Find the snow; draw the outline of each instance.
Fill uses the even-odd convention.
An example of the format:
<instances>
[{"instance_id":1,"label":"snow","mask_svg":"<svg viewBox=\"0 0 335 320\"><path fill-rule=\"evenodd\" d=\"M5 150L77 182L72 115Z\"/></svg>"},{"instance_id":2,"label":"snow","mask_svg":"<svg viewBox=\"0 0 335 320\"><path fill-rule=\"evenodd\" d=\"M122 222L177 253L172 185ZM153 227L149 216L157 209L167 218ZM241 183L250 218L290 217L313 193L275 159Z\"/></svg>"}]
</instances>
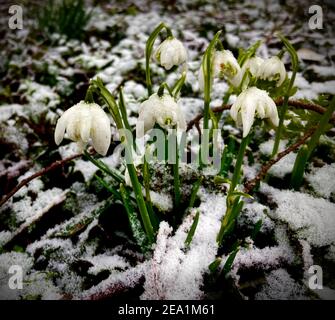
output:
<instances>
[{"instance_id":1,"label":"snow","mask_svg":"<svg viewBox=\"0 0 335 320\"><path fill-rule=\"evenodd\" d=\"M307 194L286 190L278 190L263 183L261 186L261 192L269 196L279 206L274 210L269 212L269 214L273 219L286 222L292 230L296 233L299 238L307 240L311 245L319 247L331 244L335 242L335 204L329 202L321 198L316 198Z\"/></svg>"},{"instance_id":2,"label":"snow","mask_svg":"<svg viewBox=\"0 0 335 320\"><path fill-rule=\"evenodd\" d=\"M11 239L11 235L12 235L10 231L1 231L0 234L0 248Z\"/></svg>"},{"instance_id":3,"label":"snow","mask_svg":"<svg viewBox=\"0 0 335 320\"><path fill-rule=\"evenodd\" d=\"M308 299L306 296L306 292L305 288L298 284L289 274L285 269L280 269L270 272L266 278L267 282L262 291L256 294L255 299L258 300L304 300Z\"/></svg>"},{"instance_id":4,"label":"snow","mask_svg":"<svg viewBox=\"0 0 335 320\"><path fill-rule=\"evenodd\" d=\"M334 163L332 164L325 164L323 167L319 168L313 168L311 173L310 171L310 173L306 175L306 179L311 186L315 192L317 194L327 199L328 199L333 195L331 194L335 194L335 165Z\"/></svg>"},{"instance_id":5,"label":"snow","mask_svg":"<svg viewBox=\"0 0 335 320\"><path fill-rule=\"evenodd\" d=\"M257 201L254 201L250 203L245 203L243 209L242 213L239 215L238 219L238 223L244 226L251 227L252 227L260 220L262 220L262 225L260 231L260 232L267 233L273 230L274 228L274 224L272 220L268 217L268 213L270 209L268 207L256 202Z\"/></svg>"},{"instance_id":6,"label":"snow","mask_svg":"<svg viewBox=\"0 0 335 320\"><path fill-rule=\"evenodd\" d=\"M151 199L153 205L159 209L160 211L165 212L171 211L173 208L173 202L171 196L170 196L167 194L159 193L154 191L150 191L150 195Z\"/></svg>"},{"instance_id":7,"label":"snow","mask_svg":"<svg viewBox=\"0 0 335 320\"><path fill-rule=\"evenodd\" d=\"M12 207L16 215L17 221L22 222L32 221L34 219L50 209L53 205L58 204L64 200L66 192L61 189L57 188L53 188L45 191L39 192L35 201L33 201L27 196L21 200L13 203Z\"/></svg>"},{"instance_id":8,"label":"snow","mask_svg":"<svg viewBox=\"0 0 335 320\"><path fill-rule=\"evenodd\" d=\"M272 175L276 177L283 178L288 174L292 172L297 154L292 152L287 155L282 158L282 159L272 166L268 172ZM270 156L271 155L274 142L274 140L269 140L267 141L262 143L259 147L261 153L265 155ZM279 152L283 151L287 146L287 141L285 140L281 140L280 143L279 148Z\"/></svg>"},{"instance_id":9,"label":"snow","mask_svg":"<svg viewBox=\"0 0 335 320\"><path fill-rule=\"evenodd\" d=\"M96 256L85 259L93 264L93 266L89 268L89 273L96 275L103 270L107 270L114 271L115 268L124 269L129 268L130 265L125 261L125 259L117 255L108 256L104 255L96 255Z\"/></svg>"},{"instance_id":10,"label":"snow","mask_svg":"<svg viewBox=\"0 0 335 320\"><path fill-rule=\"evenodd\" d=\"M207 271L209 265L215 258L217 249L216 238L220 225L220 219L225 211L225 197L206 193L201 190L200 195L202 202L199 208L200 213L198 225L189 249L185 251L184 241L193 222L193 217L188 216L179 227L175 234L172 236L172 229L167 222L161 222L152 259L149 263L148 270L144 287L145 290L140 299L200 299L203 295L201 288L203 280L203 273Z\"/></svg>"}]
</instances>

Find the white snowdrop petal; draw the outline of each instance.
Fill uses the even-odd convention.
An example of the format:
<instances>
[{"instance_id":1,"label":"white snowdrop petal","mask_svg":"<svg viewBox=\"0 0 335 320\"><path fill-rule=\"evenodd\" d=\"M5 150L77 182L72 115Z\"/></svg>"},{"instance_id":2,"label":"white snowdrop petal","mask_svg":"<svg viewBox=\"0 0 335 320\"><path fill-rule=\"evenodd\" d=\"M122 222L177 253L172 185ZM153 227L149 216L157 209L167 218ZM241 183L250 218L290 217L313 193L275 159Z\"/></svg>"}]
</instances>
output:
<instances>
[{"instance_id":1,"label":"white snowdrop petal","mask_svg":"<svg viewBox=\"0 0 335 320\"><path fill-rule=\"evenodd\" d=\"M243 108L241 108L241 113L243 128L243 137L246 137L249 133L254 121L256 106L254 103L247 103L247 105Z\"/></svg>"},{"instance_id":2,"label":"white snowdrop petal","mask_svg":"<svg viewBox=\"0 0 335 320\"><path fill-rule=\"evenodd\" d=\"M255 116L262 118L269 118L274 125L278 125L279 120L276 106L273 100L269 96L267 92L259 89L255 87L251 87L242 92L237 98L230 111L230 113L233 119L238 125L242 122L243 128L243 137L246 137L249 133L254 121Z\"/></svg>"},{"instance_id":3,"label":"white snowdrop petal","mask_svg":"<svg viewBox=\"0 0 335 320\"><path fill-rule=\"evenodd\" d=\"M182 43L178 40L174 38L171 39L169 38L165 40L160 44L155 52L155 56L157 57L160 64L167 70L171 69L174 65L178 65L186 61L187 57L187 53L185 48Z\"/></svg>"},{"instance_id":4,"label":"white snowdrop petal","mask_svg":"<svg viewBox=\"0 0 335 320\"><path fill-rule=\"evenodd\" d=\"M90 107L88 106L83 106L83 107L80 112L80 125L79 123L80 136L81 140L85 143L88 143L90 136L91 126L92 120Z\"/></svg>"},{"instance_id":5,"label":"white snowdrop petal","mask_svg":"<svg viewBox=\"0 0 335 320\"><path fill-rule=\"evenodd\" d=\"M60 117L57 122L54 134L54 137L56 145L59 145L62 141L64 136L67 123L67 118L65 117Z\"/></svg>"},{"instance_id":6,"label":"white snowdrop petal","mask_svg":"<svg viewBox=\"0 0 335 320\"><path fill-rule=\"evenodd\" d=\"M237 116L240 109L240 108L237 102L235 102L232 106L230 110L230 114L232 118L236 123L237 120Z\"/></svg>"},{"instance_id":7,"label":"white snowdrop petal","mask_svg":"<svg viewBox=\"0 0 335 320\"><path fill-rule=\"evenodd\" d=\"M65 132L69 123L69 120L74 113L78 110L78 105L76 105L66 110L61 116L58 120L56 126L54 135L55 141L56 144L59 145L63 139Z\"/></svg>"},{"instance_id":8,"label":"white snowdrop petal","mask_svg":"<svg viewBox=\"0 0 335 320\"><path fill-rule=\"evenodd\" d=\"M107 152L110 145L111 138L111 134L110 121L108 117L104 111L97 105L92 106L92 119L91 136L94 149L101 155L106 155Z\"/></svg>"}]
</instances>

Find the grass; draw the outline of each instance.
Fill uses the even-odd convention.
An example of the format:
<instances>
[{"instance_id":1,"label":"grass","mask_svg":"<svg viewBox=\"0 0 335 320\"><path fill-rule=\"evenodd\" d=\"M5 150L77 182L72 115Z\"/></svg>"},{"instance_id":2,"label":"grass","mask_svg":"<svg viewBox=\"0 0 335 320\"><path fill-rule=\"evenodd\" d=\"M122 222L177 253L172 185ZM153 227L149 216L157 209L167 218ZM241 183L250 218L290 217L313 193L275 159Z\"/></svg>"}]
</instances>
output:
<instances>
[{"instance_id":1,"label":"grass","mask_svg":"<svg viewBox=\"0 0 335 320\"><path fill-rule=\"evenodd\" d=\"M37 27L48 39L53 34L65 35L69 39L82 39L85 29L91 18L94 10L86 11L84 0L65 0L53 1L49 0L43 7L35 8L34 10L34 14L37 20Z\"/></svg>"}]
</instances>

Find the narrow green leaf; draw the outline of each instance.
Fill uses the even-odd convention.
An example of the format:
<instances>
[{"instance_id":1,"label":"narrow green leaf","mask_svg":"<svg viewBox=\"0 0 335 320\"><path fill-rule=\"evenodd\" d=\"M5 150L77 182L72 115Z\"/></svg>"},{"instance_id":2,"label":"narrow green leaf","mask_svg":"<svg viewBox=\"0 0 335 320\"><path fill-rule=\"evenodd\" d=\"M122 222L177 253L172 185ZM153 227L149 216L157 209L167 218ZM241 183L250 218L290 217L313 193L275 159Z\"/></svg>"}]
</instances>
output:
<instances>
[{"instance_id":1,"label":"narrow green leaf","mask_svg":"<svg viewBox=\"0 0 335 320\"><path fill-rule=\"evenodd\" d=\"M254 241L261 228L263 223L263 220L261 219L257 221L252 232L251 237Z\"/></svg>"},{"instance_id":2,"label":"narrow green leaf","mask_svg":"<svg viewBox=\"0 0 335 320\"><path fill-rule=\"evenodd\" d=\"M198 224L199 218L200 213L198 209L194 218L193 222L186 239L185 241L185 245L188 247L192 241L194 235Z\"/></svg>"},{"instance_id":3,"label":"narrow green leaf","mask_svg":"<svg viewBox=\"0 0 335 320\"><path fill-rule=\"evenodd\" d=\"M193 186L192 189L191 193L190 200L188 208L193 208L197 195L199 189L203 180L203 177L200 177Z\"/></svg>"},{"instance_id":4,"label":"narrow green leaf","mask_svg":"<svg viewBox=\"0 0 335 320\"><path fill-rule=\"evenodd\" d=\"M308 161L308 149L307 145L303 145L300 149L297 155L292 172L291 177L291 186L296 190L298 190L303 180L303 177L307 161Z\"/></svg>"},{"instance_id":5,"label":"narrow green leaf","mask_svg":"<svg viewBox=\"0 0 335 320\"><path fill-rule=\"evenodd\" d=\"M135 211L130 202L128 193L126 189L123 184L120 184L120 192L124 206L126 210L128 216L129 222L134 238L139 246L141 247L142 251L146 251L147 249L147 238L145 233Z\"/></svg>"},{"instance_id":6,"label":"narrow green leaf","mask_svg":"<svg viewBox=\"0 0 335 320\"><path fill-rule=\"evenodd\" d=\"M208 267L211 273L212 273L216 272L221 263L222 259L221 257L217 257L209 266L210 267Z\"/></svg>"},{"instance_id":7,"label":"narrow green leaf","mask_svg":"<svg viewBox=\"0 0 335 320\"><path fill-rule=\"evenodd\" d=\"M121 113L122 118L124 125L125 128L131 132L131 126L129 125L127 113L126 106L124 98L122 86L119 91L119 106Z\"/></svg>"},{"instance_id":8,"label":"narrow green leaf","mask_svg":"<svg viewBox=\"0 0 335 320\"><path fill-rule=\"evenodd\" d=\"M238 246L237 249L234 250L229 256L226 261L224 265L223 270L224 275L227 275L230 271L231 269L236 256L240 248Z\"/></svg>"}]
</instances>

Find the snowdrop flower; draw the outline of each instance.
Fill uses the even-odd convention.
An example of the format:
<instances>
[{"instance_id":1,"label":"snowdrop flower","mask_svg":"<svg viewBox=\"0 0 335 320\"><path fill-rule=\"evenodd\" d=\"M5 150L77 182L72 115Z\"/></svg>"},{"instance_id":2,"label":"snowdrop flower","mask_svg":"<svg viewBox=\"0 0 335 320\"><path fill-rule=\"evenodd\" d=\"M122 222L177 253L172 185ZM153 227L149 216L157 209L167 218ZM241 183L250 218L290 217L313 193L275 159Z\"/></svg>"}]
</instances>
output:
<instances>
[{"instance_id":1,"label":"snowdrop flower","mask_svg":"<svg viewBox=\"0 0 335 320\"><path fill-rule=\"evenodd\" d=\"M231 51L227 50L223 50L221 51L216 51L213 56L212 61L212 75L211 82L216 77L224 78L228 80L235 88L240 84L241 80L241 69L237 61ZM199 87L202 91L204 88L204 78L203 69L201 65L198 75Z\"/></svg>"},{"instance_id":2,"label":"snowdrop flower","mask_svg":"<svg viewBox=\"0 0 335 320\"><path fill-rule=\"evenodd\" d=\"M154 55L160 64L167 70L171 69L174 65L178 65L185 62L187 58L187 54L186 50L181 41L180 41L173 37L173 38L170 37L165 40L159 45L154 54Z\"/></svg>"},{"instance_id":3,"label":"snowdrop flower","mask_svg":"<svg viewBox=\"0 0 335 320\"><path fill-rule=\"evenodd\" d=\"M101 155L106 155L108 149L110 144L111 134L110 121L106 113L102 110L100 106L94 103L88 103L81 101L64 112L62 116L58 119L55 130L54 136L56 144L59 145L63 139L65 132L66 131L70 139L77 142L80 150L83 150L91 138L94 149Z\"/></svg>"},{"instance_id":4,"label":"snowdrop flower","mask_svg":"<svg viewBox=\"0 0 335 320\"><path fill-rule=\"evenodd\" d=\"M263 62L259 68L258 73L258 77L265 80L276 81L277 83L277 87L281 85L284 81L286 77L286 72L285 67L282 61L276 56L273 57L268 59L267 59Z\"/></svg>"},{"instance_id":5,"label":"snowdrop flower","mask_svg":"<svg viewBox=\"0 0 335 320\"><path fill-rule=\"evenodd\" d=\"M235 122L239 125L243 124L243 137L246 137L249 133L251 128L256 114L260 119L269 118L273 125L278 126L279 120L276 105L272 99L271 99L266 91L259 89L255 87L251 87L242 92L237 98L230 111L231 115Z\"/></svg>"},{"instance_id":6,"label":"snowdrop flower","mask_svg":"<svg viewBox=\"0 0 335 320\"><path fill-rule=\"evenodd\" d=\"M264 61L265 60L257 56L252 58L251 58L246 61L245 62L242 67L241 70L236 77L236 81L235 81L237 85L234 87L240 86L243 79L242 91L246 89L248 85L250 80L248 76L246 78L245 74L248 70L252 76L257 78L260 70L260 68ZM245 78L243 81L244 76Z\"/></svg>"},{"instance_id":7,"label":"snowdrop flower","mask_svg":"<svg viewBox=\"0 0 335 320\"><path fill-rule=\"evenodd\" d=\"M136 134L137 138L141 138L144 132L145 133L154 127L155 123L158 123L161 127L166 129L171 128L176 125L178 129L183 131L186 130L186 123L182 112L179 106L175 101L173 97L167 94L164 94L160 97L157 93L151 95L148 100L144 101L140 106L139 111L139 115L138 120L136 126Z\"/></svg>"},{"instance_id":8,"label":"snowdrop flower","mask_svg":"<svg viewBox=\"0 0 335 320\"><path fill-rule=\"evenodd\" d=\"M256 77L259 75L261 67L265 60L257 56L256 56L247 60L243 65L242 69L243 75L247 69L248 69L252 76Z\"/></svg>"},{"instance_id":9,"label":"snowdrop flower","mask_svg":"<svg viewBox=\"0 0 335 320\"><path fill-rule=\"evenodd\" d=\"M224 77L229 80L232 80L240 71L240 67L236 59L233 54L230 50L223 50L221 51L217 51L215 52L213 64L214 64L214 69L215 75L217 75L220 77Z\"/></svg>"}]
</instances>

